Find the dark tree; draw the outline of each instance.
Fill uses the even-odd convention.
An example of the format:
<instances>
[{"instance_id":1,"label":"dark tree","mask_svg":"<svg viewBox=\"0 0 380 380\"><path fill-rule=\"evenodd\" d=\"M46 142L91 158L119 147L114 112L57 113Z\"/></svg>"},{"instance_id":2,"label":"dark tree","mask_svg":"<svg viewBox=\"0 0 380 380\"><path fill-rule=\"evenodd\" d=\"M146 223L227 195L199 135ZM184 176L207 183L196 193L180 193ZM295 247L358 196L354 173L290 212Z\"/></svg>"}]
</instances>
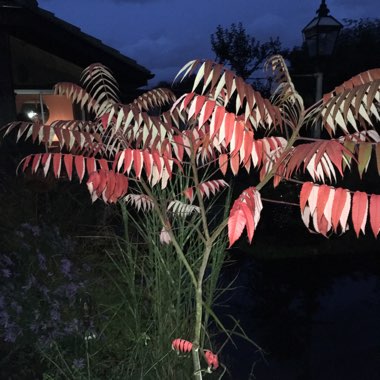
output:
<instances>
[{"instance_id":1,"label":"dark tree","mask_svg":"<svg viewBox=\"0 0 380 380\"><path fill-rule=\"evenodd\" d=\"M218 63L229 65L236 74L246 80L250 78L254 72L261 68L266 59L270 56L276 54L284 54L281 50L281 43L278 37L275 39L271 38L268 42L262 43L247 33L241 22L237 24L233 24L228 28L224 28L219 24L215 33L211 35L211 41L212 49L216 55Z\"/></svg>"}]
</instances>

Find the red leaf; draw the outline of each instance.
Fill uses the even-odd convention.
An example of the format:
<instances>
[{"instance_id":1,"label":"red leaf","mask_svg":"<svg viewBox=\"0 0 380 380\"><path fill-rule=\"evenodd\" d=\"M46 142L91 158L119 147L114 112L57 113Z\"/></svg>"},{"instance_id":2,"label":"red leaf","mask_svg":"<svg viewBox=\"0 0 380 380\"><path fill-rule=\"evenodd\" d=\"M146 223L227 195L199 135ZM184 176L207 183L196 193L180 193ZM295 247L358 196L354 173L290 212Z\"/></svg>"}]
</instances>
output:
<instances>
[{"instance_id":1,"label":"red leaf","mask_svg":"<svg viewBox=\"0 0 380 380\"><path fill-rule=\"evenodd\" d=\"M204 356L209 368L210 368L214 370L218 368L219 367L219 363L217 354L212 353L210 350L204 350Z\"/></svg>"},{"instance_id":2,"label":"red leaf","mask_svg":"<svg viewBox=\"0 0 380 380\"><path fill-rule=\"evenodd\" d=\"M41 159L41 154L35 154L33 158L32 167L32 171L34 174L37 170Z\"/></svg>"},{"instance_id":3,"label":"red leaf","mask_svg":"<svg viewBox=\"0 0 380 380\"><path fill-rule=\"evenodd\" d=\"M173 147L175 154L179 161L181 161L183 160L184 150L184 144L182 136L176 135L173 136L174 144L173 142Z\"/></svg>"},{"instance_id":4,"label":"red leaf","mask_svg":"<svg viewBox=\"0 0 380 380\"><path fill-rule=\"evenodd\" d=\"M87 173L90 174L95 171L96 171L96 161L94 157L89 157L85 159L87 160L86 161Z\"/></svg>"},{"instance_id":5,"label":"red leaf","mask_svg":"<svg viewBox=\"0 0 380 380\"><path fill-rule=\"evenodd\" d=\"M246 223L247 234L249 242L251 243L253 238L255 229L254 220L254 204L253 202L253 207L250 207L245 203L240 202L240 206L243 211L245 217Z\"/></svg>"},{"instance_id":6,"label":"red leaf","mask_svg":"<svg viewBox=\"0 0 380 380\"><path fill-rule=\"evenodd\" d=\"M305 207L309 196L314 185L312 182L305 182L302 186L300 194L300 203L301 213L303 213Z\"/></svg>"},{"instance_id":7,"label":"red leaf","mask_svg":"<svg viewBox=\"0 0 380 380\"><path fill-rule=\"evenodd\" d=\"M138 150L133 150L133 162L135 174L138 179L140 178L142 170L142 166L141 151L137 149Z\"/></svg>"},{"instance_id":8,"label":"red leaf","mask_svg":"<svg viewBox=\"0 0 380 380\"><path fill-rule=\"evenodd\" d=\"M71 181L73 173L73 156L70 154L64 154L63 157L63 161L65 165L66 171L70 181Z\"/></svg>"},{"instance_id":9,"label":"red leaf","mask_svg":"<svg viewBox=\"0 0 380 380\"><path fill-rule=\"evenodd\" d=\"M172 349L177 351L181 353L187 353L191 351L192 349L193 344L190 342L186 340L182 339L174 339L172 342Z\"/></svg>"},{"instance_id":10,"label":"red leaf","mask_svg":"<svg viewBox=\"0 0 380 380\"><path fill-rule=\"evenodd\" d=\"M125 151L124 162L124 168L123 173L125 173L129 174L132 165L133 159L133 154L131 149L127 148Z\"/></svg>"},{"instance_id":11,"label":"red leaf","mask_svg":"<svg viewBox=\"0 0 380 380\"><path fill-rule=\"evenodd\" d=\"M212 100L207 100L202 109L201 114L199 120L199 127L202 127L204 124L210 117L211 116L215 106L216 102Z\"/></svg>"},{"instance_id":12,"label":"red leaf","mask_svg":"<svg viewBox=\"0 0 380 380\"><path fill-rule=\"evenodd\" d=\"M30 155L26 157L23 165L22 169L23 173L29 165L30 162L32 158L32 155Z\"/></svg>"},{"instance_id":13,"label":"red leaf","mask_svg":"<svg viewBox=\"0 0 380 380\"><path fill-rule=\"evenodd\" d=\"M147 177L150 178L151 173L152 169L152 159L150 154L147 150L143 150L142 155L143 153L143 159L144 163L145 171Z\"/></svg>"},{"instance_id":14,"label":"red leaf","mask_svg":"<svg viewBox=\"0 0 380 380\"><path fill-rule=\"evenodd\" d=\"M340 221L341 215L347 199L348 194L347 190L346 190L342 188L337 188L335 191L332 209L332 225L335 232L337 232L337 229Z\"/></svg>"},{"instance_id":15,"label":"red leaf","mask_svg":"<svg viewBox=\"0 0 380 380\"><path fill-rule=\"evenodd\" d=\"M83 176L84 178L85 168L84 157L82 156L75 156L74 162L75 164L76 171L78 175L80 182L82 182Z\"/></svg>"},{"instance_id":16,"label":"red leaf","mask_svg":"<svg viewBox=\"0 0 380 380\"><path fill-rule=\"evenodd\" d=\"M157 151L153 151L152 154L153 161L156 167L159 174L160 177L162 172L162 167L160 157L158 152Z\"/></svg>"},{"instance_id":17,"label":"red leaf","mask_svg":"<svg viewBox=\"0 0 380 380\"><path fill-rule=\"evenodd\" d=\"M224 121L225 135L224 139L227 147L230 142L234 131L235 125L235 115L232 113L226 113Z\"/></svg>"},{"instance_id":18,"label":"red leaf","mask_svg":"<svg viewBox=\"0 0 380 380\"><path fill-rule=\"evenodd\" d=\"M234 244L236 240L238 240L242 233L246 224L246 218L244 212L239 204L241 200L237 199L234 203L233 207L232 207L228 221L228 231L229 243L229 248Z\"/></svg>"},{"instance_id":19,"label":"red leaf","mask_svg":"<svg viewBox=\"0 0 380 380\"><path fill-rule=\"evenodd\" d=\"M187 108L187 107L195 95L195 93L193 92L189 93L185 96L185 97L183 101L183 107L186 108Z\"/></svg>"},{"instance_id":20,"label":"red leaf","mask_svg":"<svg viewBox=\"0 0 380 380\"><path fill-rule=\"evenodd\" d=\"M320 185L318 190L317 209L317 217L318 225L322 219L324 215L324 210L329 197L330 191L330 187L326 185L322 184L323 185Z\"/></svg>"},{"instance_id":21,"label":"red leaf","mask_svg":"<svg viewBox=\"0 0 380 380\"><path fill-rule=\"evenodd\" d=\"M57 178L60 176L61 166L61 154L59 153L57 153L53 155L53 165L54 173Z\"/></svg>"},{"instance_id":22,"label":"red leaf","mask_svg":"<svg viewBox=\"0 0 380 380\"><path fill-rule=\"evenodd\" d=\"M353 194L352 207L352 220L357 237L359 237L360 231L361 229L364 234L365 232L365 227L368 210L368 201L367 194L363 192L357 191Z\"/></svg>"},{"instance_id":23,"label":"red leaf","mask_svg":"<svg viewBox=\"0 0 380 380\"><path fill-rule=\"evenodd\" d=\"M232 140L234 144L233 148L231 146L231 149L233 149L232 153L233 154L240 150L243 141L244 131L244 123L240 121L238 121L235 123L235 127L233 133L233 140Z\"/></svg>"},{"instance_id":24,"label":"red leaf","mask_svg":"<svg viewBox=\"0 0 380 380\"><path fill-rule=\"evenodd\" d=\"M194 192L193 187L190 187L188 188L183 191L186 198L187 198L192 202L194 194Z\"/></svg>"},{"instance_id":25,"label":"red leaf","mask_svg":"<svg viewBox=\"0 0 380 380\"><path fill-rule=\"evenodd\" d=\"M227 168L228 162L228 155L226 154L220 154L219 159L219 167L223 175L226 175Z\"/></svg>"},{"instance_id":26,"label":"red leaf","mask_svg":"<svg viewBox=\"0 0 380 380\"><path fill-rule=\"evenodd\" d=\"M91 195L96 194L96 190L97 190L101 181L101 178L98 172L92 172L89 176L89 177L86 184ZM94 201L96 197L92 197L93 199Z\"/></svg>"},{"instance_id":27,"label":"red leaf","mask_svg":"<svg viewBox=\"0 0 380 380\"><path fill-rule=\"evenodd\" d=\"M107 161L105 159L102 159L98 160L98 161L100 168L101 169L105 171L108 171L109 169Z\"/></svg>"},{"instance_id":28,"label":"red leaf","mask_svg":"<svg viewBox=\"0 0 380 380\"><path fill-rule=\"evenodd\" d=\"M98 196L99 197L100 197L107 185L107 180L108 176L107 175L108 171L101 169L100 171L99 169L100 182L96 192Z\"/></svg>"},{"instance_id":29,"label":"red leaf","mask_svg":"<svg viewBox=\"0 0 380 380\"><path fill-rule=\"evenodd\" d=\"M197 117L201 110L206 100L206 97L204 96L197 96L193 102L191 108L194 106L194 102L195 102L194 113L194 117ZM191 112L189 112L189 117L193 116Z\"/></svg>"},{"instance_id":30,"label":"red leaf","mask_svg":"<svg viewBox=\"0 0 380 380\"><path fill-rule=\"evenodd\" d=\"M373 233L376 239L379 233L380 229L380 195L378 195L372 194L370 200L370 222Z\"/></svg>"},{"instance_id":31,"label":"red leaf","mask_svg":"<svg viewBox=\"0 0 380 380\"><path fill-rule=\"evenodd\" d=\"M217 133L218 133L223 121L225 113L226 112L224 108L220 106L216 106L210 123L210 134L212 139Z\"/></svg>"},{"instance_id":32,"label":"red leaf","mask_svg":"<svg viewBox=\"0 0 380 380\"><path fill-rule=\"evenodd\" d=\"M239 170L239 164L240 162L239 155L238 153L234 154L236 155L230 156L230 166L232 171L234 175L238 175L237 174Z\"/></svg>"},{"instance_id":33,"label":"red leaf","mask_svg":"<svg viewBox=\"0 0 380 380\"><path fill-rule=\"evenodd\" d=\"M113 171L108 171L106 175L107 175L107 183L105 191L103 191L103 200L106 202L108 202L111 198L114 192L116 183L115 174Z\"/></svg>"}]
</instances>

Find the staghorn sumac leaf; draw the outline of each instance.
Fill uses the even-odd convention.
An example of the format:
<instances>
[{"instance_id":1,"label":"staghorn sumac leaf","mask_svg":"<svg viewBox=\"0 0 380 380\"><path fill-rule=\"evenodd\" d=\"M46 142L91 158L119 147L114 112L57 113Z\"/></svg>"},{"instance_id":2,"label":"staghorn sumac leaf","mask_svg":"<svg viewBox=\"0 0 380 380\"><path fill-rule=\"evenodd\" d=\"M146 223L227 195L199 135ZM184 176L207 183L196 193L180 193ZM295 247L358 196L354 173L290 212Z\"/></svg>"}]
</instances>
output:
<instances>
[{"instance_id":1,"label":"staghorn sumac leaf","mask_svg":"<svg viewBox=\"0 0 380 380\"><path fill-rule=\"evenodd\" d=\"M302 186L300 194L300 206L301 212L303 212L307 202L312 189L314 185L312 182L305 182Z\"/></svg>"},{"instance_id":2,"label":"staghorn sumac leaf","mask_svg":"<svg viewBox=\"0 0 380 380\"><path fill-rule=\"evenodd\" d=\"M86 164L87 174L89 174L95 171L96 171L96 161L94 157L87 157L86 160ZM71 159L71 164L72 162L72 157Z\"/></svg>"},{"instance_id":3,"label":"staghorn sumac leaf","mask_svg":"<svg viewBox=\"0 0 380 380\"><path fill-rule=\"evenodd\" d=\"M43 165L44 176L46 177L50 166L51 158L51 154L47 153L45 153L42 158L41 160L41 164Z\"/></svg>"},{"instance_id":4,"label":"staghorn sumac leaf","mask_svg":"<svg viewBox=\"0 0 380 380\"><path fill-rule=\"evenodd\" d=\"M69 179L71 182L73 175L73 156L70 154L64 154L63 157L63 162L65 165L66 172Z\"/></svg>"},{"instance_id":5,"label":"staghorn sumac leaf","mask_svg":"<svg viewBox=\"0 0 380 380\"><path fill-rule=\"evenodd\" d=\"M370 224L375 237L376 239L378 235L380 230L380 195L371 194L370 199L370 206L369 210L370 214Z\"/></svg>"},{"instance_id":6,"label":"staghorn sumac leaf","mask_svg":"<svg viewBox=\"0 0 380 380\"><path fill-rule=\"evenodd\" d=\"M199 127L202 127L209 119L212 114L216 104L216 102L212 100L207 100L204 105L201 111L199 119Z\"/></svg>"},{"instance_id":7,"label":"staghorn sumac leaf","mask_svg":"<svg viewBox=\"0 0 380 380\"><path fill-rule=\"evenodd\" d=\"M352 209L351 213L354 229L356 234L359 238L360 230L365 234L365 228L368 211L368 195L364 192L356 191L353 196L352 201Z\"/></svg>"},{"instance_id":8,"label":"staghorn sumac leaf","mask_svg":"<svg viewBox=\"0 0 380 380\"><path fill-rule=\"evenodd\" d=\"M43 155L40 154L35 154L33 158L32 165L32 173L35 173L37 171L39 164L41 160L41 156Z\"/></svg>"},{"instance_id":9,"label":"staghorn sumac leaf","mask_svg":"<svg viewBox=\"0 0 380 380\"><path fill-rule=\"evenodd\" d=\"M377 143L375 147L376 155L376 159L378 175L380 176L380 143Z\"/></svg>"},{"instance_id":10,"label":"staghorn sumac leaf","mask_svg":"<svg viewBox=\"0 0 380 380\"><path fill-rule=\"evenodd\" d=\"M27 156L24 160L23 167L22 165L22 170L24 173L26 169L29 165L32 158L32 155Z\"/></svg>"},{"instance_id":11,"label":"staghorn sumac leaf","mask_svg":"<svg viewBox=\"0 0 380 380\"><path fill-rule=\"evenodd\" d=\"M318 195L317 204L316 209L317 207L317 218L318 222L321 220L324 215L325 207L329 198L330 192L330 187L326 185L320 185L318 191Z\"/></svg>"},{"instance_id":12,"label":"staghorn sumac leaf","mask_svg":"<svg viewBox=\"0 0 380 380\"><path fill-rule=\"evenodd\" d=\"M246 225L246 217L244 212L242 208L241 207L234 204L234 206L232 207L228 221L228 232L229 244L229 248L239 239Z\"/></svg>"},{"instance_id":13,"label":"staghorn sumac leaf","mask_svg":"<svg viewBox=\"0 0 380 380\"><path fill-rule=\"evenodd\" d=\"M343 233L347 227L347 223L348 215L350 207L350 196L349 192L345 189L341 188L337 188L335 191L333 202L331 219L332 225L334 232L337 232L338 227L340 223ZM348 201L348 206L347 204Z\"/></svg>"},{"instance_id":14,"label":"staghorn sumac leaf","mask_svg":"<svg viewBox=\"0 0 380 380\"><path fill-rule=\"evenodd\" d=\"M178 352L179 353L186 353L191 352L193 345L191 342L186 340L177 338L172 341L172 349Z\"/></svg>"},{"instance_id":15,"label":"staghorn sumac leaf","mask_svg":"<svg viewBox=\"0 0 380 380\"><path fill-rule=\"evenodd\" d=\"M366 172L371 158L372 148L372 144L367 142L362 142L359 144L358 163L358 169L360 177L362 177L363 172Z\"/></svg>"},{"instance_id":16,"label":"staghorn sumac leaf","mask_svg":"<svg viewBox=\"0 0 380 380\"><path fill-rule=\"evenodd\" d=\"M184 217L191 215L193 212L200 213L200 208L197 206L185 203L178 200L174 200L169 203L167 210L172 212L173 214L178 215Z\"/></svg>"},{"instance_id":17,"label":"staghorn sumac leaf","mask_svg":"<svg viewBox=\"0 0 380 380\"><path fill-rule=\"evenodd\" d=\"M140 211L140 209L145 212L150 210L154 208L154 204L152 200L148 195L142 194L128 194L124 199L125 202L134 206L137 210L138 211Z\"/></svg>"},{"instance_id":18,"label":"staghorn sumac leaf","mask_svg":"<svg viewBox=\"0 0 380 380\"><path fill-rule=\"evenodd\" d=\"M236 176L237 175L239 171L239 167L240 161L239 154L237 153L234 155L230 156L230 165L232 173Z\"/></svg>"},{"instance_id":19,"label":"staghorn sumac leaf","mask_svg":"<svg viewBox=\"0 0 380 380\"><path fill-rule=\"evenodd\" d=\"M183 192L186 198L189 199L190 202L192 202L194 198L194 191L193 187L188 187L190 188L186 188Z\"/></svg>"},{"instance_id":20,"label":"staghorn sumac leaf","mask_svg":"<svg viewBox=\"0 0 380 380\"><path fill-rule=\"evenodd\" d=\"M74 162L76 171L79 178L79 181L82 182L85 172L85 158L82 156L77 155L77 156L74 157Z\"/></svg>"},{"instance_id":21,"label":"staghorn sumac leaf","mask_svg":"<svg viewBox=\"0 0 380 380\"><path fill-rule=\"evenodd\" d=\"M219 162L219 168L224 176L225 175L226 175L227 170L228 166L228 155L224 153L219 155L218 164Z\"/></svg>"},{"instance_id":22,"label":"staghorn sumac leaf","mask_svg":"<svg viewBox=\"0 0 380 380\"><path fill-rule=\"evenodd\" d=\"M247 230L250 243L254 235L255 229L259 221L262 208L261 197L259 192L253 187L249 187L241 193L241 195L235 201L230 211L228 222L228 226L229 248L238 240L247 224L249 223ZM252 216L253 218L253 226L252 223Z\"/></svg>"},{"instance_id":23,"label":"staghorn sumac leaf","mask_svg":"<svg viewBox=\"0 0 380 380\"><path fill-rule=\"evenodd\" d=\"M137 150L133 150L133 164L136 177L138 180L141 176L143 166L142 155L141 151L138 148Z\"/></svg>"},{"instance_id":24,"label":"staghorn sumac leaf","mask_svg":"<svg viewBox=\"0 0 380 380\"><path fill-rule=\"evenodd\" d=\"M58 178L60 176L61 166L61 155L60 153L56 153L54 154L53 155L53 168L55 177Z\"/></svg>"}]
</instances>

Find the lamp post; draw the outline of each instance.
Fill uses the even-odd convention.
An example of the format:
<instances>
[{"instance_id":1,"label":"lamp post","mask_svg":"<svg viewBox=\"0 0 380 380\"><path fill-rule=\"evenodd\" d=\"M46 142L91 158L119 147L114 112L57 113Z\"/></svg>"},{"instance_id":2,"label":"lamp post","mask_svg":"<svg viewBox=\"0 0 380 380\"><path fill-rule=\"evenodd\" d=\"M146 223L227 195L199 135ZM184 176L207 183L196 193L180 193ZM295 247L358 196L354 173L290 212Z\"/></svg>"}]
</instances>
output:
<instances>
[{"instance_id":1,"label":"lamp post","mask_svg":"<svg viewBox=\"0 0 380 380\"><path fill-rule=\"evenodd\" d=\"M330 15L325 0L322 0L319 8L316 12L317 16L312 19L302 30L303 37L307 47L310 58L315 60L316 68L316 72L314 75L316 81L315 102L319 101L322 97L323 89L323 73L321 69L321 61L332 55L334 50L339 33L343 26L340 22ZM320 137L320 131L316 129L314 132L314 137Z\"/></svg>"}]
</instances>

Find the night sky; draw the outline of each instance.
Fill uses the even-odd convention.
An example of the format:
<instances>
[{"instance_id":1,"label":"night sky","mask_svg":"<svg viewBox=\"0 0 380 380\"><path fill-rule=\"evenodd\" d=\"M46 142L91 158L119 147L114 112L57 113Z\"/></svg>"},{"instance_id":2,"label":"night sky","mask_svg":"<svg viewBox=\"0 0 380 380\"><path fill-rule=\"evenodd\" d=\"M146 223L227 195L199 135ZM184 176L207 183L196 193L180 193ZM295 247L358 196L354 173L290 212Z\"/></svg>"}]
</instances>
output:
<instances>
[{"instance_id":1,"label":"night sky","mask_svg":"<svg viewBox=\"0 0 380 380\"><path fill-rule=\"evenodd\" d=\"M39 0L39 6L54 13L58 17L79 27L85 32L100 39L106 44L135 60L155 74L155 78L148 84L154 85L163 80L171 81L180 68L189 60L197 58L216 59L211 49L210 36L215 31L218 24L227 27L234 23L242 22L248 33L262 41L279 36L285 48L302 44L301 30L314 16L321 0L193 0L189 1L183 0ZM379 0L327 0L330 13L339 20L373 17L380 17Z\"/></svg>"}]
</instances>

